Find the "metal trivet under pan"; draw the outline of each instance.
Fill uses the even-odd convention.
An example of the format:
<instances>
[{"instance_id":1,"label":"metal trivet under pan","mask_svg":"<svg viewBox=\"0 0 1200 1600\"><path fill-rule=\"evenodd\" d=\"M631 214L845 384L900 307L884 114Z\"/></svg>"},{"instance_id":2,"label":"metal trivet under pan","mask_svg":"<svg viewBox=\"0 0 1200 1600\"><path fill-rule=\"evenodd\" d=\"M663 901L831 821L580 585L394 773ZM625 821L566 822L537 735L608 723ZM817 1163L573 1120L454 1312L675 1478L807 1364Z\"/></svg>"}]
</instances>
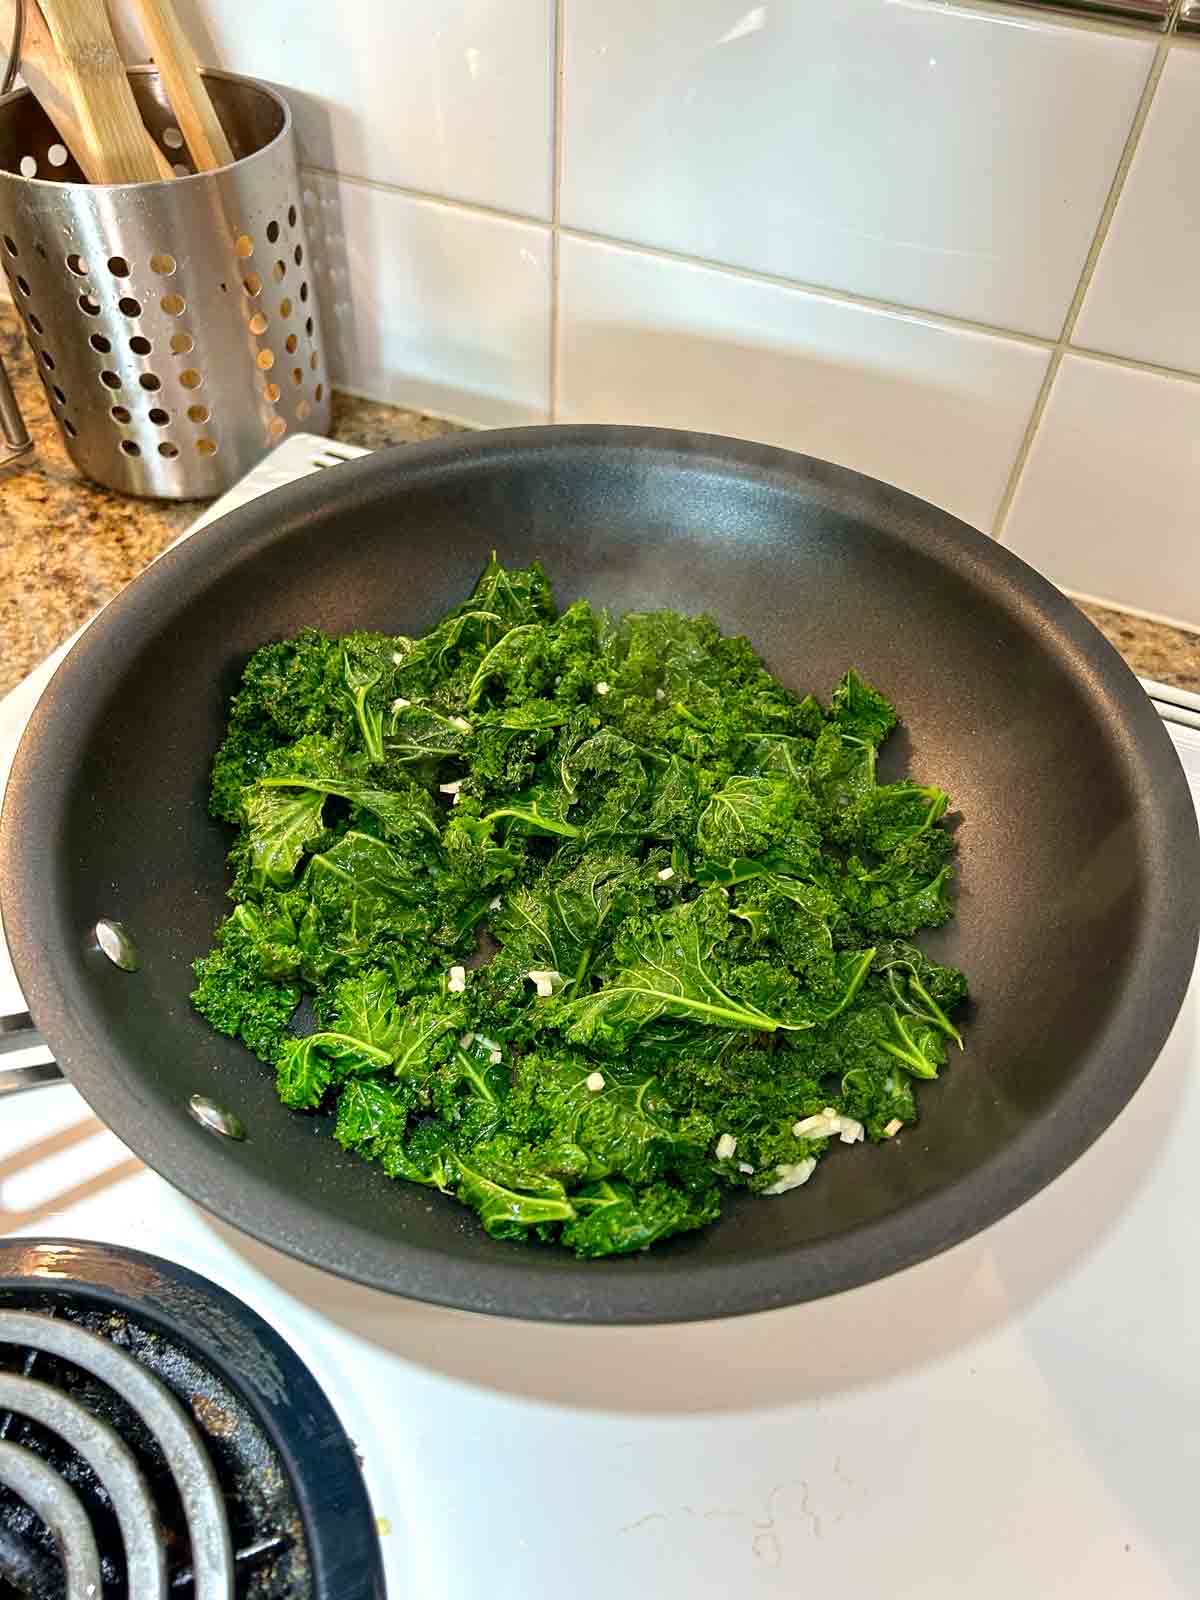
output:
<instances>
[{"instance_id":1,"label":"metal trivet under pan","mask_svg":"<svg viewBox=\"0 0 1200 1600\"><path fill-rule=\"evenodd\" d=\"M295 1352L257 1314L218 1286L165 1259L101 1244L54 1239L0 1242L0 1600L362 1600L382 1600L384 1589L377 1532L354 1449L321 1389Z\"/></svg>"}]
</instances>

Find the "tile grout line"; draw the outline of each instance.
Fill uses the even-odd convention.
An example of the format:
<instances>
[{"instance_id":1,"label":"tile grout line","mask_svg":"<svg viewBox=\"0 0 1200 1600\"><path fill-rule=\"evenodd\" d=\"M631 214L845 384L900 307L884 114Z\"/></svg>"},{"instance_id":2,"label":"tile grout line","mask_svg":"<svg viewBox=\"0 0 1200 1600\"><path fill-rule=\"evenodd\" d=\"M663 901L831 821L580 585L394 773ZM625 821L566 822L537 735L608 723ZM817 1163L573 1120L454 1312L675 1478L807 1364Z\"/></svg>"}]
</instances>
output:
<instances>
[{"instance_id":1,"label":"tile grout line","mask_svg":"<svg viewBox=\"0 0 1200 1600\"><path fill-rule=\"evenodd\" d=\"M532 214L520 213L409 187L385 183L304 162L300 170L341 182L491 219L538 227L582 242L612 247L635 254L716 272L728 277L823 298L837 303L886 313L957 331L968 331L1046 350L1055 348L1056 338L858 293L815 282L782 276L613 235L601 234Z\"/></svg>"},{"instance_id":2,"label":"tile grout line","mask_svg":"<svg viewBox=\"0 0 1200 1600\"><path fill-rule=\"evenodd\" d=\"M1063 345L1063 339L1037 335L1005 326L848 291L806 280L792 279L666 249L615 236L591 232L533 215L507 211L430 192L392 185L305 163L300 170L319 176L502 221L543 228L586 243L612 247L626 252L716 272L725 276L821 298L852 307L886 313L951 331L966 331L1054 353L1060 350L1088 359L1186 382L1200 382L1199 372L1077 344ZM0 282L0 303L11 303Z\"/></svg>"},{"instance_id":3,"label":"tile grout line","mask_svg":"<svg viewBox=\"0 0 1200 1600\"><path fill-rule=\"evenodd\" d=\"M1172 367L1159 363L1093 349L1073 343L1063 351L1084 359L1125 369L1143 372L1176 381L1200 384L1200 373Z\"/></svg>"},{"instance_id":4,"label":"tile grout line","mask_svg":"<svg viewBox=\"0 0 1200 1600\"><path fill-rule=\"evenodd\" d=\"M1047 368L1021 439L992 524L991 533L993 538L1002 543L1009 513L1035 437L1040 425L1063 355L1063 350L1060 346L1051 353Z\"/></svg>"},{"instance_id":5,"label":"tile grout line","mask_svg":"<svg viewBox=\"0 0 1200 1600\"><path fill-rule=\"evenodd\" d=\"M561 217L564 135L565 32L564 27L566 0L555 0L552 212L549 218L347 173L310 163L301 163L302 172L500 221L544 228L550 233L550 272L548 408L550 421L557 420L560 401L561 325L561 240L563 236L652 258L721 273L725 276L822 298L837 304L884 313L949 331L966 331L1050 352L1050 359L992 525L993 536L1002 541L1007 518L1065 353L1178 381L1200 383L1200 373L1074 344L1070 342L1172 44L1181 42L1176 32L1181 0L1177 0L1157 47L1106 202L1062 328L1056 339L991 323L722 262L633 240L563 225ZM1001 0L996 9L1007 9Z\"/></svg>"},{"instance_id":6,"label":"tile grout line","mask_svg":"<svg viewBox=\"0 0 1200 1600\"><path fill-rule=\"evenodd\" d=\"M443 209L460 211L494 220L545 228L550 227L550 219L544 216L507 209L480 201L469 200L381 180L322 166L312 162L300 162L298 170L350 185L433 205Z\"/></svg>"},{"instance_id":7,"label":"tile grout line","mask_svg":"<svg viewBox=\"0 0 1200 1600\"><path fill-rule=\"evenodd\" d=\"M1067 345L1070 341L1098 263L1100 254L1107 237L1169 55L1169 49L1178 13L1173 13L1159 42L1133 122L1072 301L1068 309L1059 341L1059 345Z\"/></svg>"},{"instance_id":8,"label":"tile grout line","mask_svg":"<svg viewBox=\"0 0 1200 1600\"><path fill-rule=\"evenodd\" d=\"M992 536L1003 544L1010 513L1051 393L1097 267L1167 60L1178 12L1177 3L1159 42L1133 120L1073 296L1019 446L992 525Z\"/></svg>"},{"instance_id":9,"label":"tile grout line","mask_svg":"<svg viewBox=\"0 0 1200 1600\"><path fill-rule=\"evenodd\" d=\"M559 409L561 333L561 198L563 167L565 64L565 18L566 0L555 0L555 21L553 157L550 272L548 410L549 422L557 422Z\"/></svg>"},{"instance_id":10,"label":"tile grout line","mask_svg":"<svg viewBox=\"0 0 1200 1600\"><path fill-rule=\"evenodd\" d=\"M1033 334L948 313L935 311L806 280L796 279L697 256L688 253L561 224L560 231L567 237L589 243L603 245L673 263L700 268L752 283L789 290L864 309L878 311L957 331L970 331L1048 350L1055 348L1056 338Z\"/></svg>"},{"instance_id":11,"label":"tile grout line","mask_svg":"<svg viewBox=\"0 0 1200 1600\"><path fill-rule=\"evenodd\" d=\"M886 313L951 331L967 331L1054 353L1067 348L1063 336L1044 336L1000 324L838 288L814 281L787 277L641 242L614 234L603 234L532 214L516 212L409 187L385 183L304 162L301 170L318 176L496 220L537 227L583 242L717 273L731 278L821 298L839 304ZM1127 366L1187 381L1200 381L1200 373L1071 343L1068 352L1113 364Z\"/></svg>"}]
</instances>

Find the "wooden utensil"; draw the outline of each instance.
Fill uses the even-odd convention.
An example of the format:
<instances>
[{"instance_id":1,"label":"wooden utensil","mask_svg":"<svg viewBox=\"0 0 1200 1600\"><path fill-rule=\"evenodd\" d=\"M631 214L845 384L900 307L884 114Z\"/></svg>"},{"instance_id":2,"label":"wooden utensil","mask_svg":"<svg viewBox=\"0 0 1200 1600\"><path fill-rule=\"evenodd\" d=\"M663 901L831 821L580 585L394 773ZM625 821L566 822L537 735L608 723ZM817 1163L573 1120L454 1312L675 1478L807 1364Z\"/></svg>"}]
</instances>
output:
<instances>
[{"instance_id":1,"label":"wooden utensil","mask_svg":"<svg viewBox=\"0 0 1200 1600\"><path fill-rule=\"evenodd\" d=\"M61 64L60 81L78 122L78 147L87 157L79 163L92 181L107 184L153 181L160 176L159 152L143 125L102 0L40 0L41 11ZM31 0L26 0L31 13L38 8Z\"/></svg>"},{"instance_id":2,"label":"wooden utensil","mask_svg":"<svg viewBox=\"0 0 1200 1600\"><path fill-rule=\"evenodd\" d=\"M62 64L37 0L26 0L20 59L20 76L55 126L63 142L88 181L100 182L64 78ZM16 0L0 0L0 38L12 38ZM164 152L154 145L157 175L162 178L173 177L170 161Z\"/></svg>"},{"instance_id":3,"label":"wooden utensil","mask_svg":"<svg viewBox=\"0 0 1200 1600\"><path fill-rule=\"evenodd\" d=\"M231 164L234 157L199 70L198 58L178 19L172 0L134 0L134 10L140 21L168 98L197 170L209 170Z\"/></svg>"},{"instance_id":4,"label":"wooden utensil","mask_svg":"<svg viewBox=\"0 0 1200 1600\"><path fill-rule=\"evenodd\" d=\"M91 156L61 74L61 63L36 0L26 0L24 25L20 53L20 71L25 83L55 126L63 142L89 181L98 181L91 167ZM17 0L0 0L0 38L7 39L12 37Z\"/></svg>"}]
</instances>

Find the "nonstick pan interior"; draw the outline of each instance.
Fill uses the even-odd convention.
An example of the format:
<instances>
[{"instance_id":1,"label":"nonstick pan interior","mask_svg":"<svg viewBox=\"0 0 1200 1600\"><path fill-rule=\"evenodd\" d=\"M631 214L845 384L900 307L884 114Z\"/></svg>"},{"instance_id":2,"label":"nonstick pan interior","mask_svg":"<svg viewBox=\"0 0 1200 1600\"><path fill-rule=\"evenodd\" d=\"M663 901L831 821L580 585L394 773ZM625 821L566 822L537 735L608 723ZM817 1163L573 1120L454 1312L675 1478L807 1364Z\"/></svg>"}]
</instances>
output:
<instances>
[{"instance_id":1,"label":"nonstick pan interior","mask_svg":"<svg viewBox=\"0 0 1200 1600\"><path fill-rule=\"evenodd\" d=\"M547 428L474 435L398 450L331 470L251 503L162 559L112 604L73 651L39 705L14 767L0 840L4 922L31 1010L65 1069L99 1113L139 1155L204 1206L282 1250L376 1287L471 1309L562 1320L661 1321L738 1313L801 1300L880 1276L948 1246L1013 1208L1059 1173L1116 1115L1154 1061L1180 1005L1195 952L1200 853L1188 790L1168 739L1131 673L1076 609L1018 560L943 512L856 474L784 452L719 439L628 428ZM562 601L711 612L726 630L748 633L774 672L792 687L826 694L851 663L892 697L903 717L882 770L944 785L960 813L958 918L922 944L968 972L974 996L965 1051L921 1097L921 1124L887 1146L835 1154L805 1190L771 1201L740 1197L718 1225L635 1258L583 1264L559 1250L490 1241L468 1211L339 1151L322 1119L290 1113L276 1101L270 1074L236 1043L215 1036L188 1006L192 964L224 913L224 831L205 814L207 768L239 670L256 645L306 625L419 633L465 594L493 548L507 564L542 559ZM87 933L101 915L125 921L141 947L141 971L121 974L96 951ZM240 1145L214 1137L186 1112L195 1092L237 1111L250 1133Z\"/></svg>"}]
</instances>

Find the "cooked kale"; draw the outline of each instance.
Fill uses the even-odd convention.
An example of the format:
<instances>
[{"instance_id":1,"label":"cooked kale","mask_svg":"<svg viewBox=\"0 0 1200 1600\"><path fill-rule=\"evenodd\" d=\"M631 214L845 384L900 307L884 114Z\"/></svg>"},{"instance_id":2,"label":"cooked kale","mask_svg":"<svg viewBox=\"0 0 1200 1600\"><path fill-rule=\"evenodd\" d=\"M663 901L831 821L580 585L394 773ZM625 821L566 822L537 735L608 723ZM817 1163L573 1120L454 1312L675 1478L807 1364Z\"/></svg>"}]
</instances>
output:
<instances>
[{"instance_id":1,"label":"cooked kale","mask_svg":"<svg viewBox=\"0 0 1200 1600\"><path fill-rule=\"evenodd\" d=\"M557 1241L585 1259L636 1250L715 1220L730 1189L778 1194L805 1181L833 1141L886 1140L917 1117L914 1080L934 1078L962 1039L951 1017L967 997L963 974L930 961L908 940L952 916L948 795L934 786L876 781L876 753L897 722L892 705L852 670L833 691L828 708L779 685L743 638L724 638L711 620L653 611L613 618L578 602L559 614L541 566L507 571L492 559L469 598L421 637L305 632L258 650L246 667L212 771L211 812L238 828L230 854L235 908L196 967L195 1008L275 1069L279 1098L298 1111L333 1110L335 1139L398 1178L436 1188L473 1208L494 1238Z\"/></svg>"}]
</instances>

